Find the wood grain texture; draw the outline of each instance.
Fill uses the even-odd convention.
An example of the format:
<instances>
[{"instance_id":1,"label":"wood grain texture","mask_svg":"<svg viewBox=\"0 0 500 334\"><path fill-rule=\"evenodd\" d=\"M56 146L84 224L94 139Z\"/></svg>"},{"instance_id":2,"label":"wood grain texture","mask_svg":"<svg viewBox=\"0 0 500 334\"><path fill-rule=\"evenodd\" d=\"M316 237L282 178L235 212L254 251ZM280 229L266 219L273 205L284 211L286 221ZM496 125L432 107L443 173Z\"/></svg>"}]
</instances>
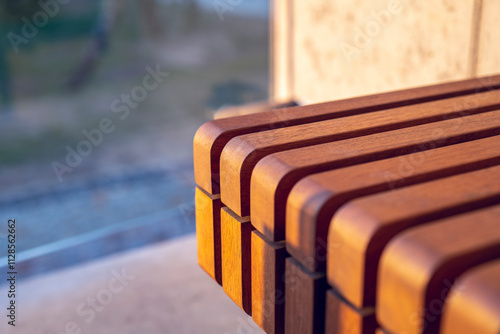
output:
<instances>
[{"instance_id":1,"label":"wood grain texture","mask_svg":"<svg viewBox=\"0 0 500 334\"><path fill-rule=\"evenodd\" d=\"M443 311L440 333L445 334L465 334L472 333L495 334L500 333L500 260L494 260L468 270L457 279L448 295Z\"/></svg>"},{"instance_id":2,"label":"wood grain texture","mask_svg":"<svg viewBox=\"0 0 500 334\"><path fill-rule=\"evenodd\" d=\"M220 159L220 189L222 202L240 216L250 215L250 179L254 168L258 161L267 155L281 151L378 133L422 124L426 124L456 117L475 114L500 108L500 93L496 91L463 96L385 110L359 115L293 126L235 137L229 141L223 150Z\"/></svg>"},{"instance_id":3,"label":"wood grain texture","mask_svg":"<svg viewBox=\"0 0 500 334\"><path fill-rule=\"evenodd\" d=\"M252 316L255 322L268 334L280 334L284 333L284 315L285 279L284 281L285 268L286 250L284 242L277 243L268 241L257 230L252 231L251 257L252 293Z\"/></svg>"},{"instance_id":4,"label":"wood grain texture","mask_svg":"<svg viewBox=\"0 0 500 334\"><path fill-rule=\"evenodd\" d=\"M325 318L326 279L324 274L320 273L311 273L304 268L296 261L292 257L288 257L286 260L285 278L286 276L285 293L285 334L324 334Z\"/></svg>"},{"instance_id":5,"label":"wood grain texture","mask_svg":"<svg viewBox=\"0 0 500 334\"><path fill-rule=\"evenodd\" d=\"M374 308L367 308L360 310L352 306L337 293L333 290L327 290L326 305L325 334L374 334L377 327Z\"/></svg>"},{"instance_id":6,"label":"wood grain texture","mask_svg":"<svg viewBox=\"0 0 500 334\"><path fill-rule=\"evenodd\" d=\"M490 260L500 257L500 205L446 219L406 231L390 242L383 254L380 263L377 290L377 319L383 327L390 332L399 333L404 331L408 333L438 333L443 303L453 281L467 269Z\"/></svg>"},{"instance_id":7,"label":"wood grain texture","mask_svg":"<svg viewBox=\"0 0 500 334\"><path fill-rule=\"evenodd\" d=\"M358 308L375 305L375 293L377 281L377 270L380 257L388 242L402 231L413 226L463 212L500 202L500 183L490 181L500 179L500 165L477 171L466 173L387 192L361 198L350 202L341 208L334 217L329 232L329 244L335 245L327 260L327 273L329 285L333 286L350 302Z\"/></svg>"},{"instance_id":8,"label":"wood grain texture","mask_svg":"<svg viewBox=\"0 0 500 334\"><path fill-rule=\"evenodd\" d=\"M229 297L248 314L252 316L251 293L251 233L253 229L248 217L243 218L238 216L227 207L223 207L221 211L221 246L222 268L222 285L224 290Z\"/></svg>"},{"instance_id":9,"label":"wood grain texture","mask_svg":"<svg viewBox=\"0 0 500 334\"><path fill-rule=\"evenodd\" d=\"M312 271L326 271L326 255L328 240L328 230L333 216L338 209L348 201L356 198L457 174L471 171L500 164L500 136L492 137L416 153L334 170L308 176L298 182L291 191L286 205L286 233L287 251L298 261ZM335 248L332 244L330 250L335 253Z\"/></svg>"},{"instance_id":10,"label":"wood grain texture","mask_svg":"<svg viewBox=\"0 0 500 334\"><path fill-rule=\"evenodd\" d=\"M220 237L220 214L221 206L220 195L211 195L204 192L200 188L196 187L195 196L195 206L196 226L197 246L198 262L201 268L205 271L216 281L221 285L222 281Z\"/></svg>"},{"instance_id":11,"label":"wood grain texture","mask_svg":"<svg viewBox=\"0 0 500 334\"><path fill-rule=\"evenodd\" d=\"M271 240L277 241L285 239L285 223L286 201L293 186L302 178L310 174L392 157L454 144L500 134L500 111L493 111L475 115L366 136L291 150L270 155L261 160L256 166L253 172L251 182L251 214L253 226Z\"/></svg>"},{"instance_id":12,"label":"wood grain texture","mask_svg":"<svg viewBox=\"0 0 500 334\"><path fill-rule=\"evenodd\" d=\"M500 75L498 76L481 78L455 82L375 95L300 107L289 108L266 112L255 115L247 115L207 122L199 128L195 135L193 146L195 180L198 186L211 194L219 194L219 161L221 152L227 143L234 137L250 133L329 119L375 111L404 105L436 100L450 97L487 91L500 88Z\"/></svg>"}]
</instances>

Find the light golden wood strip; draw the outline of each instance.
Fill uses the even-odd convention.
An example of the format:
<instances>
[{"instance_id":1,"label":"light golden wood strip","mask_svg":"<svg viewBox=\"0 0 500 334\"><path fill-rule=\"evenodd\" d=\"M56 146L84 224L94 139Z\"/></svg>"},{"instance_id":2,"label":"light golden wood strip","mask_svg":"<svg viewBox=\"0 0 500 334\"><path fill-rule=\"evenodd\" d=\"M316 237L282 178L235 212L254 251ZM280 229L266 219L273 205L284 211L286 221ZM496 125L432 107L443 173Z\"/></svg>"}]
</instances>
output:
<instances>
[{"instance_id":1,"label":"light golden wood strip","mask_svg":"<svg viewBox=\"0 0 500 334\"><path fill-rule=\"evenodd\" d=\"M196 184L210 194L219 194L219 161L222 150L231 139L237 136L250 133L335 118L351 115L365 113L399 106L424 102L450 97L482 92L500 88L500 75L498 76L481 78L424 87L400 91L319 104L308 106L277 110L256 115L248 115L211 121L206 123L199 128L194 139L194 168Z\"/></svg>"},{"instance_id":2,"label":"light golden wood strip","mask_svg":"<svg viewBox=\"0 0 500 334\"><path fill-rule=\"evenodd\" d=\"M411 229L394 238L387 246L380 261L377 288L377 302L376 307L377 319L384 328L393 333L406 332L410 334L425 333L438 333L441 317L442 307L452 282L467 269L490 260L500 257L500 205L472 212ZM498 176L490 180L499 180Z\"/></svg>"},{"instance_id":3,"label":"light golden wood strip","mask_svg":"<svg viewBox=\"0 0 500 334\"><path fill-rule=\"evenodd\" d=\"M220 195L211 195L206 193L197 187L195 194L196 236L197 234L197 246L198 262L201 268L205 271L216 281L222 285L222 280L220 238L220 214L221 206Z\"/></svg>"},{"instance_id":4,"label":"light golden wood strip","mask_svg":"<svg viewBox=\"0 0 500 334\"><path fill-rule=\"evenodd\" d=\"M500 333L500 260L495 260L473 268L462 274L454 284L447 298L443 311L443 317L441 325L440 333L445 334L466 334L471 333L494 334Z\"/></svg>"},{"instance_id":5,"label":"light golden wood strip","mask_svg":"<svg viewBox=\"0 0 500 334\"><path fill-rule=\"evenodd\" d=\"M285 334L323 334L325 326L325 314L326 282L325 275L321 273L311 273L291 257L286 258L286 265L285 304Z\"/></svg>"},{"instance_id":6,"label":"light golden wood strip","mask_svg":"<svg viewBox=\"0 0 500 334\"><path fill-rule=\"evenodd\" d=\"M289 196L286 209L286 228L287 250L294 258L312 271L326 271L326 246L328 242L328 230L333 216L340 206L352 199L457 174L480 169L500 164L500 136L492 137L435 149L339 169L311 175L299 181L293 188ZM331 255L335 254L337 246L343 251L341 245L333 245L331 249Z\"/></svg>"},{"instance_id":7,"label":"light golden wood strip","mask_svg":"<svg viewBox=\"0 0 500 334\"><path fill-rule=\"evenodd\" d=\"M284 278L286 253L284 241L277 243L268 241L258 231L254 230L251 237L252 241L251 247L252 279L251 291L252 299L252 316L255 322L268 334L284 334L285 282Z\"/></svg>"},{"instance_id":8,"label":"light golden wood strip","mask_svg":"<svg viewBox=\"0 0 500 334\"><path fill-rule=\"evenodd\" d=\"M246 216L250 214L250 179L255 165L265 156L274 153L287 150L373 134L423 124L427 124L452 118L475 114L500 108L500 93L494 91L477 94L463 96L390 109L371 113L294 126L235 137L227 144L222 152L220 160L220 189L222 202L240 216Z\"/></svg>"},{"instance_id":9,"label":"light golden wood strip","mask_svg":"<svg viewBox=\"0 0 500 334\"><path fill-rule=\"evenodd\" d=\"M377 327L375 316L374 308L369 308L361 310L355 308L346 301L333 290L328 290L326 299L325 332L327 334L374 334Z\"/></svg>"},{"instance_id":10,"label":"light golden wood strip","mask_svg":"<svg viewBox=\"0 0 500 334\"><path fill-rule=\"evenodd\" d=\"M229 297L248 314L252 315L251 282L251 233L253 229L248 217L243 218L238 216L227 207L223 207L221 211L221 242L222 264L222 285L224 290Z\"/></svg>"},{"instance_id":11,"label":"light golden wood strip","mask_svg":"<svg viewBox=\"0 0 500 334\"><path fill-rule=\"evenodd\" d=\"M500 134L500 110L486 113L449 120L366 136L291 150L270 155L261 160L253 171L251 182L251 214L253 226L271 240L277 241L285 239L285 207L288 196L294 185L302 178L310 174L411 153L417 151L421 151Z\"/></svg>"}]
</instances>

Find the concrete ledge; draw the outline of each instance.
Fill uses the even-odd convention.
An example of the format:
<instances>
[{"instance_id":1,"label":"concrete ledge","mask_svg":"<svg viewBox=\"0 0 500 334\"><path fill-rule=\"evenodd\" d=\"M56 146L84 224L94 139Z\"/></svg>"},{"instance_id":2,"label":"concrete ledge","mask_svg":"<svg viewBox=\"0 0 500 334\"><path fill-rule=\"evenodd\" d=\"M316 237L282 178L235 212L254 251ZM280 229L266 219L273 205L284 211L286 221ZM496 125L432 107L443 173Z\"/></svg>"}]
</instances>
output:
<instances>
[{"instance_id":1,"label":"concrete ledge","mask_svg":"<svg viewBox=\"0 0 500 334\"><path fill-rule=\"evenodd\" d=\"M97 261L18 282L16 303L17 311L16 327L9 326L4 313L0 327L0 333L50 333L54 334L67 333L105 333L134 334L139 333L158 334L173 333L177 334L188 333L263 333L252 320L225 295L222 289L199 268L196 257L196 240L193 235L111 256ZM7 285L1 285L1 299L2 305L7 305L6 295Z\"/></svg>"}]
</instances>

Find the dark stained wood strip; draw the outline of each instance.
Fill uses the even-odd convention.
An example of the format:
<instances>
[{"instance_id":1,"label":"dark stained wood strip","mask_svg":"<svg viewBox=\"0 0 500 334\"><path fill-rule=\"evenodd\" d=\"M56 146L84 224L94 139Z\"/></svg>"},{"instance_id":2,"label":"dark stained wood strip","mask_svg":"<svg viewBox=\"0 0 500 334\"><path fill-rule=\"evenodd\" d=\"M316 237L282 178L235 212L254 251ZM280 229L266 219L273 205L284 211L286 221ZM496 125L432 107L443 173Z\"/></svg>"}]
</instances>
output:
<instances>
[{"instance_id":1,"label":"dark stained wood strip","mask_svg":"<svg viewBox=\"0 0 500 334\"><path fill-rule=\"evenodd\" d=\"M196 184L210 194L219 194L219 163L220 155L226 144L234 137L245 134L336 118L352 115L366 113L374 111L458 96L483 92L500 88L500 75L417 88L344 100L301 107L288 108L252 115L248 115L211 121L206 123L199 128L194 139L194 168Z\"/></svg>"},{"instance_id":2,"label":"dark stained wood strip","mask_svg":"<svg viewBox=\"0 0 500 334\"><path fill-rule=\"evenodd\" d=\"M449 176L476 170L500 164L500 136L491 137L402 156L372 162L311 175L299 181L293 188L288 198L286 210L286 232L287 250L294 258L311 271L326 271L326 255L328 239L328 229L335 212L346 202L356 198ZM340 245L331 245L330 249L332 255Z\"/></svg>"},{"instance_id":3,"label":"dark stained wood strip","mask_svg":"<svg viewBox=\"0 0 500 334\"><path fill-rule=\"evenodd\" d=\"M253 171L251 182L251 214L253 226L271 240L276 241L285 239L285 222L286 202L291 189L299 180L307 175L324 171L387 158L459 143L500 134L500 110L450 120L366 136L291 150L270 155L261 160Z\"/></svg>"},{"instance_id":4,"label":"dark stained wood strip","mask_svg":"<svg viewBox=\"0 0 500 334\"><path fill-rule=\"evenodd\" d=\"M375 290L377 282L377 270L380 257L387 243L401 231L416 225L500 202L500 183L490 180L500 180L500 165L477 171L466 173L387 192L361 198L350 202L341 208L334 217L329 232L329 244L335 247L328 256L327 273L329 283L355 306L360 308L375 305Z\"/></svg>"},{"instance_id":5,"label":"dark stained wood strip","mask_svg":"<svg viewBox=\"0 0 500 334\"><path fill-rule=\"evenodd\" d=\"M496 334L500 333L500 259L498 259L473 268L462 274L454 284L449 293L443 311L440 333L445 334L470 333Z\"/></svg>"},{"instance_id":6,"label":"dark stained wood strip","mask_svg":"<svg viewBox=\"0 0 500 334\"><path fill-rule=\"evenodd\" d=\"M463 96L390 109L371 113L293 126L235 137L225 146L220 158L220 189L222 202L237 214L241 216L246 216L250 214L250 179L255 165L266 155L282 151L352 138L434 122L493 110L500 109L500 93L493 91L477 94Z\"/></svg>"},{"instance_id":7,"label":"dark stained wood strip","mask_svg":"<svg viewBox=\"0 0 500 334\"><path fill-rule=\"evenodd\" d=\"M195 194L196 236L197 234L197 246L198 262L201 268L205 271L216 281L221 285L222 283L221 257L220 215L221 206L220 195L211 195L206 193L197 186Z\"/></svg>"},{"instance_id":8,"label":"dark stained wood strip","mask_svg":"<svg viewBox=\"0 0 500 334\"><path fill-rule=\"evenodd\" d=\"M255 322L268 334L284 334L285 285L285 281L284 277L285 269L285 260L287 256L284 242L277 243L266 240L264 236L257 231L252 231L251 258L251 266L252 284L251 288L252 302L252 316Z\"/></svg>"},{"instance_id":9,"label":"dark stained wood strip","mask_svg":"<svg viewBox=\"0 0 500 334\"><path fill-rule=\"evenodd\" d=\"M451 285L458 276L470 268L490 260L500 257L500 205L446 219L423 226L414 228L402 233L391 241L384 252L380 261L376 311L378 320L382 327L393 333L406 332L410 334L422 333L427 334L438 333L440 324L442 308Z\"/></svg>"}]
</instances>

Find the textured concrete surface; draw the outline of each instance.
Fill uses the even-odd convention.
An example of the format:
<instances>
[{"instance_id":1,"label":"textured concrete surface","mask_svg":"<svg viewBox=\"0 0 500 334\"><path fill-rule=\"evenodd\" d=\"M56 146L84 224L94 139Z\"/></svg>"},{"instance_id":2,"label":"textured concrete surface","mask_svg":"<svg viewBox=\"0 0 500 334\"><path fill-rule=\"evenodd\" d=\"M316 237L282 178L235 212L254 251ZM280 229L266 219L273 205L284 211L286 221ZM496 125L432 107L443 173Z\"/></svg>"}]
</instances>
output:
<instances>
[{"instance_id":1,"label":"textured concrete surface","mask_svg":"<svg viewBox=\"0 0 500 334\"><path fill-rule=\"evenodd\" d=\"M3 306L0 327L0 333L52 334L69 333L149 334L232 333L238 334L263 333L251 319L224 294L223 290L198 267L196 257L196 247L194 234L172 241L116 255L94 262L23 281L17 285L17 319L15 328L7 325L6 310ZM7 305L7 285L0 285L2 305Z\"/></svg>"},{"instance_id":2,"label":"textured concrete surface","mask_svg":"<svg viewBox=\"0 0 500 334\"><path fill-rule=\"evenodd\" d=\"M500 9L500 2L496 0L471 0L457 1L449 0L427 1L393 0L315 0L311 1L291 0L275 0L275 14L272 21L273 50L272 55L272 94L275 99L289 97L306 104L370 94L500 73L500 44L497 37L500 24L497 17Z\"/></svg>"},{"instance_id":3,"label":"textured concrete surface","mask_svg":"<svg viewBox=\"0 0 500 334\"><path fill-rule=\"evenodd\" d=\"M500 42L499 38L500 24L499 16L500 10L500 1L496 0L483 0L481 16L481 23L479 28L478 59L477 69L478 75L486 75L494 73L500 73Z\"/></svg>"},{"instance_id":4,"label":"textured concrete surface","mask_svg":"<svg viewBox=\"0 0 500 334\"><path fill-rule=\"evenodd\" d=\"M428 2L401 0L376 0L372 1L356 0L321 0L311 1L293 0L293 23L294 92L299 100L315 102L337 99L430 84L439 82L464 79L468 77L474 5L474 0L459 1L443 0Z\"/></svg>"}]
</instances>

